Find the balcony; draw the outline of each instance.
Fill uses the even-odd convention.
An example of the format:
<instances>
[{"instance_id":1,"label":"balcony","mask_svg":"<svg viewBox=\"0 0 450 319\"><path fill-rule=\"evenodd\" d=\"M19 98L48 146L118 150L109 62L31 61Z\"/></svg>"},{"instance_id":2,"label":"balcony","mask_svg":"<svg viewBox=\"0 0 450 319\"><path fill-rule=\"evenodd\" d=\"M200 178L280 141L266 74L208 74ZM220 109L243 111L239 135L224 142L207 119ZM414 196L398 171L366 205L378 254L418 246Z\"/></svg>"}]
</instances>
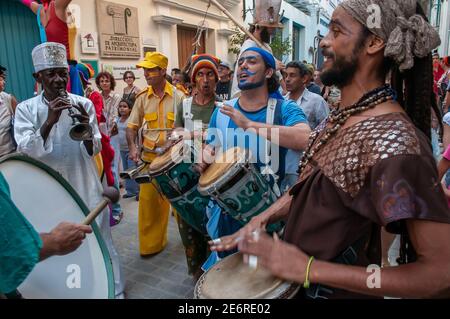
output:
<instances>
[{"instance_id":1,"label":"balcony","mask_svg":"<svg viewBox=\"0 0 450 319\"><path fill-rule=\"evenodd\" d=\"M317 11L320 6L320 1L318 0L285 0L285 1L301 11L310 16L312 12Z\"/></svg>"}]
</instances>

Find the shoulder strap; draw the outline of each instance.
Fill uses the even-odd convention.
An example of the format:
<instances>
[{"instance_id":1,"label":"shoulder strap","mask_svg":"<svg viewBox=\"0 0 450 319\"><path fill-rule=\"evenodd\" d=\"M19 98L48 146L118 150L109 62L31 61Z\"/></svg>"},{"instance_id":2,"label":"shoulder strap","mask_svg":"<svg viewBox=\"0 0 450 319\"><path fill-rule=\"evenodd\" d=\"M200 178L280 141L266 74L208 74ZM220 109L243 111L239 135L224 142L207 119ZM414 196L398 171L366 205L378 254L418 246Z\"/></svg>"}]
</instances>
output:
<instances>
[{"instance_id":1,"label":"shoulder strap","mask_svg":"<svg viewBox=\"0 0 450 319\"><path fill-rule=\"evenodd\" d=\"M227 132L230 120L230 118L229 117L218 110L217 112L216 121L216 128L221 131L223 140L222 141L222 148L225 152L228 146L227 136ZM229 100L227 104L232 105L235 109L237 106L238 98L234 98L236 99ZM219 103L219 108L223 103L220 105Z\"/></svg>"},{"instance_id":2,"label":"shoulder strap","mask_svg":"<svg viewBox=\"0 0 450 319\"><path fill-rule=\"evenodd\" d=\"M185 129L191 132L192 131L194 130L193 119L192 121L193 115L191 111L192 107L193 97L189 97L189 98L183 100L183 116Z\"/></svg>"},{"instance_id":3,"label":"shoulder strap","mask_svg":"<svg viewBox=\"0 0 450 319\"><path fill-rule=\"evenodd\" d=\"M177 105L176 100L177 102L177 90L175 86L173 85L172 84L173 96L173 112L176 116L176 111Z\"/></svg>"},{"instance_id":4,"label":"shoulder strap","mask_svg":"<svg viewBox=\"0 0 450 319\"><path fill-rule=\"evenodd\" d=\"M265 160L266 166L261 167L261 171L263 175L264 175L268 178L273 177L275 181L273 188L277 196L279 197L281 196L281 192L277 183L278 183L279 176L272 170L271 165L270 156L271 158L271 151L272 147L275 147L273 143L268 139L266 139L265 144ZM268 102L266 118L266 124L271 125L278 125L282 124L281 121L281 108L282 100L278 100L274 98L269 98Z\"/></svg>"},{"instance_id":5,"label":"shoulder strap","mask_svg":"<svg viewBox=\"0 0 450 319\"><path fill-rule=\"evenodd\" d=\"M277 104L277 100L274 98L269 98L268 102L266 118L266 124L270 125L274 125L275 111Z\"/></svg>"}]
</instances>

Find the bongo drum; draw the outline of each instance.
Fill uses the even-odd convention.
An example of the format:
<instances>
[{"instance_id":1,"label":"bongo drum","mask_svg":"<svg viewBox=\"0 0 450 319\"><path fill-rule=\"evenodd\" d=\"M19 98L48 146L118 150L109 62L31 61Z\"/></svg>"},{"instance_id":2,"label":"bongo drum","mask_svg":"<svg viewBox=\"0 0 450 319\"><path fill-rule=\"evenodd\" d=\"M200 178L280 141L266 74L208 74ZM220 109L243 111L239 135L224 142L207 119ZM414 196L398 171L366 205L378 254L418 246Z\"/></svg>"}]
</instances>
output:
<instances>
[{"instance_id":1,"label":"bongo drum","mask_svg":"<svg viewBox=\"0 0 450 319\"><path fill-rule=\"evenodd\" d=\"M198 189L201 194L213 197L221 208L228 212L232 217L240 222L244 225L250 221L252 217L261 213L271 206L277 200L277 196L270 186L257 169L255 165L250 162L251 151L236 147L228 150L218 157L213 164L209 166L199 179L199 184ZM279 231L282 227L281 223L269 225L268 231Z\"/></svg>"},{"instance_id":2,"label":"bongo drum","mask_svg":"<svg viewBox=\"0 0 450 319\"><path fill-rule=\"evenodd\" d=\"M114 298L114 280L112 266L109 253L96 224L92 223L93 234L88 234L80 247L70 254L63 256L54 256L36 264L32 271L18 289L24 298L51 299L93 299ZM79 196L69 184L60 174L41 162L21 154L13 154L0 158L0 169L9 185L13 202L39 233L48 232L62 221L81 223L88 214L89 210Z\"/></svg>"},{"instance_id":3,"label":"bongo drum","mask_svg":"<svg viewBox=\"0 0 450 319\"><path fill-rule=\"evenodd\" d=\"M199 193L197 189L198 180L200 176L198 172L194 170L194 153L192 148L187 144L181 141L172 146L167 152L155 158L151 163L148 170L150 176L156 180L163 195L164 194L182 218L191 226L202 233L206 234L205 217L206 207L210 199L208 196L204 196Z\"/></svg>"},{"instance_id":4,"label":"bongo drum","mask_svg":"<svg viewBox=\"0 0 450 319\"><path fill-rule=\"evenodd\" d=\"M241 253L236 253L221 260L201 276L196 285L194 291L194 299L291 299L296 295L300 288L298 284L287 282L275 277L261 267L253 269L242 261L243 257Z\"/></svg>"}]
</instances>

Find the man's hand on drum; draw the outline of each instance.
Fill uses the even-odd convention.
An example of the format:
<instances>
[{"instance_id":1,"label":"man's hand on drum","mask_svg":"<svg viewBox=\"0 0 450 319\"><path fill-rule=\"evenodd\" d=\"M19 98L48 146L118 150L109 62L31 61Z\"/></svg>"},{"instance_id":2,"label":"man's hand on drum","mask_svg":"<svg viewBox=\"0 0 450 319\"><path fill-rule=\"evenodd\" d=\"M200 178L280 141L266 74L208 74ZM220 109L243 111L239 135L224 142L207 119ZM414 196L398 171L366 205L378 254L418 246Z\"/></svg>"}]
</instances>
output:
<instances>
[{"instance_id":1,"label":"man's hand on drum","mask_svg":"<svg viewBox=\"0 0 450 319\"><path fill-rule=\"evenodd\" d=\"M238 110L231 106L225 104L220 108L220 112L230 117L237 126L243 129L247 129L250 125L251 121L246 117Z\"/></svg>"},{"instance_id":2,"label":"man's hand on drum","mask_svg":"<svg viewBox=\"0 0 450 319\"><path fill-rule=\"evenodd\" d=\"M266 227L267 223L267 218L260 214L260 215L254 217L242 228L235 233L231 235L225 236L208 242L210 246L211 251L228 251L236 248L240 240L242 240L245 236L253 233L254 231L265 232Z\"/></svg>"},{"instance_id":3,"label":"man's hand on drum","mask_svg":"<svg viewBox=\"0 0 450 319\"><path fill-rule=\"evenodd\" d=\"M267 233L263 232L256 236L253 234L246 234L243 239L239 241L238 248L240 252L244 254L244 262L253 267L262 267L268 270L275 276L288 281L293 281L299 283L303 283L305 279L305 275L309 257L295 246L280 240L275 233L272 239ZM249 261L253 257L253 265Z\"/></svg>"},{"instance_id":4,"label":"man's hand on drum","mask_svg":"<svg viewBox=\"0 0 450 319\"><path fill-rule=\"evenodd\" d=\"M203 144L202 157L202 162L195 165L195 169L201 174L207 169L207 167L213 163L215 158L215 151L213 146L209 145Z\"/></svg>"},{"instance_id":5,"label":"man's hand on drum","mask_svg":"<svg viewBox=\"0 0 450 319\"><path fill-rule=\"evenodd\" d=\"M42 248L40 254L40 260L47 258L54 255L65 255L70 253L77 249L81 245L83 240L86 238L86 234L92 233L92 229L90 226L66 222L62 222L52 229L50 233L41 233L40 236L43 243Z\"/></svg>"}]
</instances>

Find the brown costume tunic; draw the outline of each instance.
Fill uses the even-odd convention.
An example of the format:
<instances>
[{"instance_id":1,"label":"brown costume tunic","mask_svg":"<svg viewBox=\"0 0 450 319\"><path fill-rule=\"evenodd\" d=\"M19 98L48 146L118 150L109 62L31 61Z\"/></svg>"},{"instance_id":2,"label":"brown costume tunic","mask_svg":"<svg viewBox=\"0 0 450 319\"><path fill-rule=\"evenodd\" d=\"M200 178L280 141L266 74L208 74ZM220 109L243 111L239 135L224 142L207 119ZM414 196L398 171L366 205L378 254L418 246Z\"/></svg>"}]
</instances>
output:
<instances>
[{"instance_id":1,"label":"brown costume tunic","mask_svg":"<svg viewBox=\"0 0 450 319\"><path fill-rule=\"evenodd\" d=\"M310 164L306 166L300 177L299 183L292 188L291 193L293 197L285 233L285 240L296 245L307 254L321 260L333 261L353 244L358 259L348 263L364 266L375 263L380 264L381 256L379 231L381 226L386 226L388 231L398 233L405 229L405 219L419 219L450 223L450 212L439 181L435 162L427 137L414 126L407 115L402 113L392 113L366 119L352 126L338 131L314 156ZM368 297L332 288L332 293L319 293L328 298ZM325 132L323 124L316 129L321 131L316 143Z\"/></svg>"}]
</instances>

